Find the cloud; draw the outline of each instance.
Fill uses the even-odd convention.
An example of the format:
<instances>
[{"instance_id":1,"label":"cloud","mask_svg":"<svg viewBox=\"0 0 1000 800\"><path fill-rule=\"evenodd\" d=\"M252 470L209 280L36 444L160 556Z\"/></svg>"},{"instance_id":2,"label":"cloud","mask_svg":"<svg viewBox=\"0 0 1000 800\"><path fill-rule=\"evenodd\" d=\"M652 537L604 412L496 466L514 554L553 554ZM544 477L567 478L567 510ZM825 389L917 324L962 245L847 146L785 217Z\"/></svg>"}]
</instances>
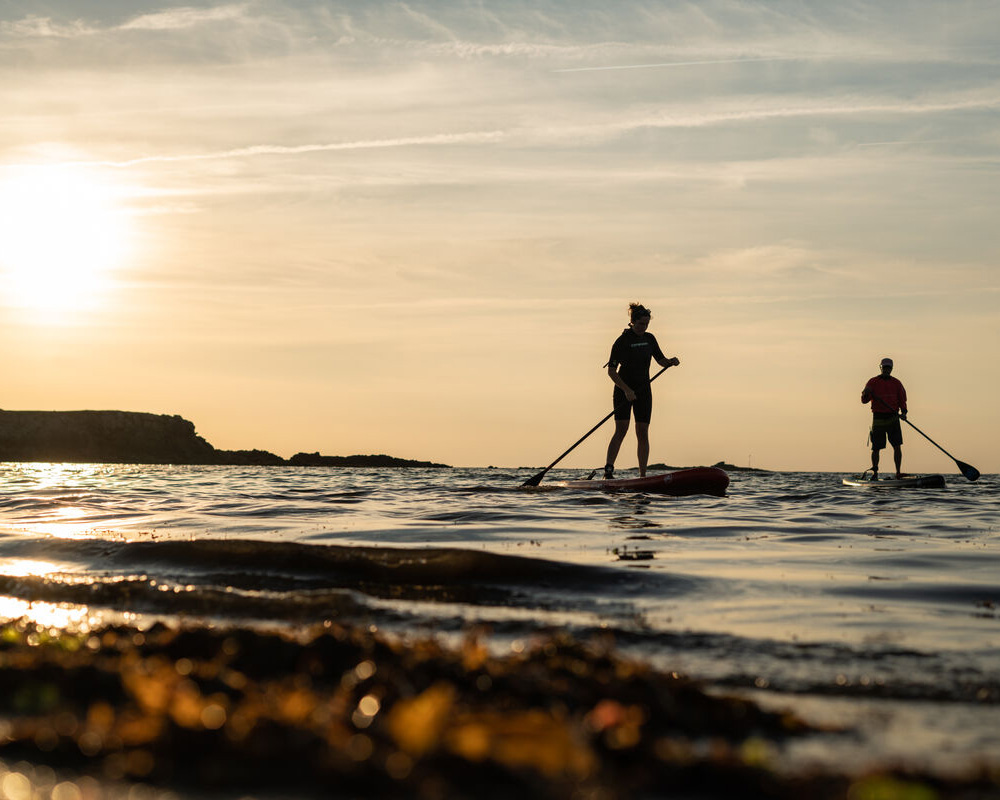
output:
<instances>
[{"instance_id":1,"label":"cloud","mask_svg":"<svg viewBox=\"0 0 1000 800\"><path fill-rule=\"evenodd\" d=\"M209 8L180 7L150 14L143 14L116 25L102 26L79 19L71 20L62 20L32 15L16 21L0 21L0 37L14 39L48 38L67 39L92 36L117 31L171 31L188 29L202 25L220 22L229 22L245 17L248 4L230 4Z\"/></svg>"},{"instance_id":2,"label":"cloud","mask_svg":"<svg viewBox=\"0 0 1000 800\"><path fill-rule=\"evenodd\" d=\"M273 155L295 155L329 151L372 149L463 144L481 144L499 141L505 136L501 130L462 133L445 133L434 135L319 144L289 145L257 145L197 154L186 154L145 156L122 161L91 161L66 163L62 166L86 166L129 167L143 164L231 159Z\"/></svg>"},{"instance_id":3,"label":"cloud","mask_svg":"<svg viewBox=\"0 0 1000 800\"><path fill-rule=\"evenodd\" d=\"M23 19L15 21L0 21L0 38L12 40L57 38L66 39L92 35L98 30L82 21L58 22L49 17L29 16Z\"/></svg>"},{"instance_id":4,"label":"cloud","mask_svg":"<svg viewBox=\"0 0 1000 800\"><path fill-rule=\"evenodd\" d=\"M133 30L162 31L187 29L208 23L225 22L243 18L248 8L247 4L232 4L208 8L179 7L156 13L138 16L114 28L118 30L126 31Z\"/></svg>"},{"instance_id":5,"label":"cloud","mask_svg":"<svg viewBox=\"0 0 1000 800\"><path fill-rule=\"evenodd\" d=\"M225 38L241 37L239 21L251 22L254 34L263 26L289 44L314 51L355 47L373 57L407 51L445 58L560 59L565 70L613 70L790 59L903 60L996 60L985 31L995 29L996 9L977 9L977 15L948 15L939 34L928 37L928 20L943 17L938 3L912 3L903 18L894 7L860 9L834 4L784 12L777 4L762 7L724 0L663 4L627 3L610 10L605 3L581 1L570 10L560 2L485 4L476 0L449 2L288 3L275 0L203 6L186 5L140 14L123 21L83 20L75 3L46 3L46 9L66 8L64 13L0 23L0 36L10 38L74 38L106 33L168 32L226 23ZM256 45L266 47L274 43L262 36Z\"/></svg>"},{"instance_id":6,"label":"cloud","mask_svg":"<svg viewBox=\"0 0 1000 800\"><path fill-rule=\"evenodd\" d=\"M706 60L665 62L661 63L581 67L557 69L552 71L559 73L588 72L663 68L684 67L710 65L732 64L797 60L802 59L794 56L773 56L775 57L711 59Z\"/></svg>"},{"instance_id":7,"label":"cloud","mask_svg":"<svg viewBox=\"0 0 1000 800\"><path fill-rule=\"evenodd\" d=\"M735 123L813 116L819 117L830 116L888 114L912 115L945 113L974 110L994 110L1000 108L1000 90L992 87L987 90L970 92L962 96L932 97L910 100L868 97L846 97L841 100L798 98L791 102L786 98L739 98L739 104L727 109L700 111L665 109L618 122L605 123L600 126L610 131L628 131L643 128L693 128Z\"/></svg>"},{"instance_id":8,"label":"cloud","mask_svg":"<svg viewBox=\"0 0 1000 800\"><path fill-rule=\"evenodd\" d=\"M584 146L613 142L643 130L712 128L805 118L883 118L882 123L894 117L947 115L969 111L995 111L1000 108L1000 87L988 87L961 93L943 93L903 99L890 96L845 96L841 97L769 96L713 98L711 104L696 100L689 103L679 102L659 107L632 108L576 107L562 111L563 120L549 120L540 114L523 114L509 126L381 138L373 137L336 142L302 143L273 142L227 148L198 153L162 153L111 160L75 161L71 164L125 168L147 164L243 159L271 156L290 156L339 151L459 146L503 146L513 148ZM734 167L740 174L762 169L764 174L773 174L773 159L740 162L734 158L712 168L715 179L732 180ZM653 177L667 173L697 176L698 167L674 162L668 166L644 167ZM872 149L875 144L933 143L947 140L929 137L925 140L887 140L883 142L855 142L848 138L844 144ZM504 167L515 179L526 172L509 163ZM602 163L599 172L606 175L613 167ZM425 127L418 116L412 120L413 127ZM618 168L625 174L629 169L626 162ZM490 171L490 164L480 164L480 170ZM255 111L265 114L265 106ZM784 157L784 164L795 162Z\"/></svg>"}]
</instances>

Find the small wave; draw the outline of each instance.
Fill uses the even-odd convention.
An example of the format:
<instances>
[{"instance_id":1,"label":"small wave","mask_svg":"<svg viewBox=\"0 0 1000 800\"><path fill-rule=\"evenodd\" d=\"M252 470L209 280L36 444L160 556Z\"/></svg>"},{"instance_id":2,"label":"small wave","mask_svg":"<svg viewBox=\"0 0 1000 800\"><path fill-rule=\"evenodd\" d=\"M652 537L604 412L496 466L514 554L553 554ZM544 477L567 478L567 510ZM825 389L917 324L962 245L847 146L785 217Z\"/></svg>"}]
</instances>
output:
<instances>
[{"instance_id":1,"label":"small wave","mask_svg":"<svg viewBox=\"0 0 1000 800\"><path fill-rule=\"evenodd\" d=\"M267 519L274 519L275 515L273 504L266 502L232 502L228 503L219 503L203 506L199 511L207 516L232 518L237 520L244 519L250 520ZM296 505L287 503L282 507L281 514L283 520L315 516L317 512L315 505ZM340 513L337 509L326 509L325 514Z\"/></svg>"},{"instance_id":2,"label":"small wave","mask_svg":"<svg viewBox=\"0 0 1000 800\"><path fill-rule=\"evenodd\" d=\"M222 618L279 620L283 622L312 621L329 617L357 619L368 615L371 609L356 598L352 592L343 590L297 591L293 594L274 591L256 591L188 585L180 586L163 583L145 576L130 576L125 578L80 580L71 576L21 577L15 578L0 576L0 596L14 597L27 602L106 608L121 612L155 615L187 615Z\"/></svg>"},{"instance_id":3,"label":"small wave","mask_svg":"<svg viewBox=\"0 0 1000 800\"><path fill-rule=\"evenodd\" d=\"M726 634L687 632L674 633L616 629L611 631L618 644L673 669L678 659L719 685L736 688L760 689L787 694L972 703L988 705L1000 704L1000 685L995 668L996 652L990 649L978 653L982 667L971 665L965 652L929 652L903 647L867 645L863 647L827 642L808 643L749 638ZM586 630L576 635L587 636Z\"/></svg>"},{"instance_id":4,"label":"small wave","mask_svg":"<svg viewBox=\"0 0 1000 800\"><path fill-rule=\"evenodd\" d=\"M262 502L282 503L287 501L296 502L308 501L316 503L333 503L354 504L362 502L375 494L375 490L354 490L335 492L329 492L319 491L314 488L290 488L280 493L275 492L259 495L243 495L247 497Z\"/></svg>"},{"instance_id":5,"label":"small wave","mask_svg":"<svg viewBox=\"0 0 1000 800\"><path fill-rule=\"evenodd\" d=\"M1000 588L995 584L982 584L968 583L958 584L934 583L874 575L869 576L868 583L832 587L826 590L830 595L845 596L885 602L906 600L924 603L965 605L971 607L988 604L992 607L1000 603Z\"/></svg>"},{"instance_id":6,"label":"small wave","mask_svg":"<svg viewBox=\"0 0 1000 800\"><path fill-rule=\"evenodd\" d=\"M657 573L633 573L610 566L583 565L457 548L398 548L307 544L246 539L219 540L121 542L96 539L48 539L13 537L0 540L0 556L45 560L85 569L89 575L143 575L164 583L253 591L311 591L321 589L347 589L382 598L525 607L573 607L582 595L621 599L654 592L663 598L690 593L701 579Z\"/></svg>"},{"instance_id":7,"label":"small wave","mask_svg":"<svg viewBox=\"0 0 1000 800\"><path fill-rule=\"evenodd\" d=\"M440 511L422 515L416 518L431 522L474 523L521 522L546 519L545 515L536 513L495 510L475 510Z\"/></svg>"}]
</instances>

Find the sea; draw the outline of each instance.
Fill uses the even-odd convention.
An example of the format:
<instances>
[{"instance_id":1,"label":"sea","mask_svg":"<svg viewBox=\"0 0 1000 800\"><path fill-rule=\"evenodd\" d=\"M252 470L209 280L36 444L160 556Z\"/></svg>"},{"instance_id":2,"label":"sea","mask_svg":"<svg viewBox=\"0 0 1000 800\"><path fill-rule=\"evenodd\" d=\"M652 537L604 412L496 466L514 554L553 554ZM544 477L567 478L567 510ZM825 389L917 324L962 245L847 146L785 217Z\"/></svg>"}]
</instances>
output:
<instances>
[{"instance_id":1,"label":"sea","mask_svg":"<svg viewBox=\"0 0 1000 800\"><path fill-rule=\"evenodd\" d=\"M916 768L949 777L1000 764L1000 475L985 475L973 484L956 472L938 489L877 490L845 487L838 473L732 471L726 496L672 497L559 488L557 480L584 477L576 470L552 469L537 488L521 488L533 469L376 469L7 463L0 465L0 621L23 619L64 631L122 622L142 627L161 620L300 631L333 619L408 640L432 637L455 643L475 631L500 655L555 632L612 640L621 654L698 680L712 693L744 696L769 709L788 710L828 732L783 746L786 770Z\"/></svg>"}]
</instances>

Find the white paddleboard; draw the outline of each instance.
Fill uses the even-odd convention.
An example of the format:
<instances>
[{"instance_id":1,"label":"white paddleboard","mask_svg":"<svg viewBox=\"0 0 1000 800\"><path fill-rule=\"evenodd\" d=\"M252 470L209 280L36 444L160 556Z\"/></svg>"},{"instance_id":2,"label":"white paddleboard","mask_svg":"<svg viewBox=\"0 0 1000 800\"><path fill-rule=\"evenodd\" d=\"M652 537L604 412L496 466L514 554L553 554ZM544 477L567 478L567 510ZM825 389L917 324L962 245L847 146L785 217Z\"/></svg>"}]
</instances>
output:
<instances>
[{"instance_id":1,"label":"white paddleboard","mask_svg":"<svg viewBox=\"0 0 1000 800\"><path fill-rule=\"evenodd\" d=\"M940 488L945 486L945 479L941 474L922 475L905 475L897 479L894 475L888 475L872 481L870 473L856 476L845 477L841 483L846 486L883 489L902 488Z\"/></svg>"}]
</instances>

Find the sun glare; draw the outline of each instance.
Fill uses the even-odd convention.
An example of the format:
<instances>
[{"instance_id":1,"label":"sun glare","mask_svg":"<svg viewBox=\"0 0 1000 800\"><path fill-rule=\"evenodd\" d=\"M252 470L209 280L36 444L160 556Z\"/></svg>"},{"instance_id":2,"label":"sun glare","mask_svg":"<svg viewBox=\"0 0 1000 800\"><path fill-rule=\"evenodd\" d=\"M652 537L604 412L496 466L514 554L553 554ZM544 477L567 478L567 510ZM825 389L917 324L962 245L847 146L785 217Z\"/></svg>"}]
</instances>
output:
<instances>
[{"instance_id":1,"label":"sun glare","mask_svg":"<svg viewBox=\"0 0 1000 800\"><path fill-rule=\"evenodd\" d=\"M4 286L4 303L25 309L39 321L52 321L60 314L94 307L108 287L113 271L122 264L127 254L130 236L129 215L121 206L119 187L85 169L76 167L33 167L0 172L0 273Z\"/></svg>"}]
</instances>

